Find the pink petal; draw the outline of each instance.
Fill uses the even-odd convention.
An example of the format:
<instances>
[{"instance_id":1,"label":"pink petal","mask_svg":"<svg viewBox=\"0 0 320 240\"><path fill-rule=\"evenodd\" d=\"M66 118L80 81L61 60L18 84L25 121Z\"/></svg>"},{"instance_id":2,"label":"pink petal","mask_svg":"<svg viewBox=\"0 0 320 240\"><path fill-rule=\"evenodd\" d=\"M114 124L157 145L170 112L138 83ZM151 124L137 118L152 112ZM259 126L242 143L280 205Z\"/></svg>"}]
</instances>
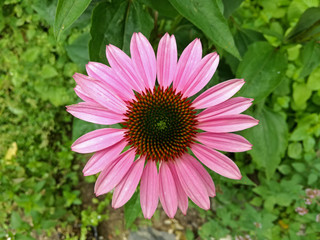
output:
<instances>
[{"instance_id":1,"label":"pink petal","mask_svg":"<svg viewBox=\"0 0 320 240\"><path fill-rule=\"evenodd\" d=\"M74 89L74 90L78 97L82 99L83 101L87 102L96 103L93 99L89 97L89 95L84 92L82 88L78 85L77 84L75 88Z\"/></svg>"},{"instance_id":2,"label":"pink petal","mask_svg":"<svg viewBox=\"0 0 320 240\"><path fill-rule=\"evenodd\" d=\"M186 81L195 69L195 67L200 61L202 57L202 48L200 39L196 39L188 45L182 53L179 59L176 72L175 77L173 81L173 87L176 91L177 93L182 91L186 85Z\"/></svg>"},{"instance_id":3,"label":"pink petal","mask_svg":"<svg viewBox=\"0 0 320 240\"><path fill-rule=\"evenodd\" d=\"M106 83L104 83L81 74L77 73L73 76L75 80L86 93L87 94L95 101L101 105L115 112L120 114L125 113L125 112L127 108L125 103L110 87L106 86Z\"/></svg>"},{"instance_id":4,"label":"pink petal","mask_svg":"<svg viewBox=\"0 0 320 240\"><path fill-rule=\"evenodd\" d=\"M206 109L200 113L197 117L197 119L202 121L203 120L216 116L221 115L232 115L239 114L248 109L252 104L253 99L251 99L240 97L235 97L237 98L232 98L210 108Z\"/></svg>"},{"instance_id":5,"label":"pink petal","mask_svg":"<svg viewBox=\"0 0 320 240\"><path fill-rule=\"evenodd\" d=\"M210 208L210 202L207 190L201 178L198 173L194 168L190 160L187 156L187 153L180 158L176 159L175 164L175 168L181 184L185 192L192 201L200 207L207 210Z\"/></svg>"},{"instance_id":6,"label":"pink petal","mask_svg":"<svg viewBox=\"0 0 320 240\"><path fill-rule=\"evenodd\" d=\"M126 100L130 100L135 97L131 87L128 83L124 81L126 79L119 80L116 75L112 68L108 67L108 66L101 63L95 62L90 62L86 65L86 69L89 76L93 78L101 81L109 85L121 98Z\"/></svg>"},{"instance_id":7,"label":"pink petal","mask_svg":"<svg viewBox=\"0 0 320 240\"><path fill-rule=\"evenodd\" d=\"M75 117L76 117L82 120L98 124L109 125L121 122L123 122L123 120L124 116L113 112L95 103L87 102L80 102L80 103L68 106L67 107L67 111Z\"/></svg>"},{"instance_id":8,"label":"pink petal","mask_svg":"<svg viewBox=\"0 0 320 240\"><path fill-rule=\"evenodd\" d=\"M73 143L71 147L72 151L74 151L80 153L89 153L101 150L113 145L118 142L122 140L124 137L124 131L126 131L122 129L104 128L105 129L101 129L95 130L84 135L79 138Z\"/></svg>"},{"instance_id":9,"label":"pink petal","mask_svg":"<svg viewBox=\"0 0 320 240\"><path fill-rule=\"evenodd\" d=\"M200 129L204 130L204 131L220 133L227 132L233 132L243 130L254 126L258 124L260 122L259 121L250 116L246 115L243 115L237 114L235 115L225 115L214 117L204 119L206 120L201 120L197 126Z\"/></svg>"},{"instance_id":10,"label":"pink petal","mask_svg":"<svg viewBox=\"0 0 320 240\"><path fill-rule=\"evenodd\" d=\"M182 92L184 97L190 97L192 96L201 90L210 80L215 72L219 62L219 55L216 53L211 53L207 55L197 64L197 65L191 75L186 82L185 86Z\"/></svg>"},{"instance_id":11,"label":"pink petal","mask_svg":"<svg viewBox=\"0 0 320 240\"><path fill-rule=\"evenodd\" d=\"M148 88L152 90L153 90L155 84L156 78L156 59L154 51L151 45L145 36L141 33L134 33L131 39L130 48L132 61L135 67L135 69L140 75L140 76L144 82L144 85Z\"/></svg>"},{"instance_id":12,"label":"pink petal","mask_svg":"<svg viewBox=\"0 0 320 240\"><path fill-rule=\"evenodd\" d=\"M95 174L109 167L119 155L124 148L127 144L126 139L125 141L124 139L119 142L107 148L97 152L91 157L85 166L83 170L84 177L85 176L87 176Z\"/></svg>"},{"instance_id":13,"label":"pink petal","mask_svg":"<svg viewBox=\"0 0 320 240\"><path fill-rule=\"evenodd\" d=\"M239 135L230 133L219 133L203 132L201 133L197 133L196 138L197 141L201 142L201 143L210 147L221 151L232 152L241 152L250 150L252 148L252 144L243 137Z\"/></svg>"},{"instance_id":14,"label":"pink petal","mask_svg":"<svg viewBox=\"0 0 320 240\"><path fill-rule=\"evenodd\" d=\"M164 88L168 88L173 80L175 74L177 63L177 47L175 38L172 34L171 38L167 32L161 39L158 46L157 55L157 78L160 86Z\"/></svg>"},{"instance_id":15,"label":"pink petal","mask_svg":"<svg viewBox=\"0 0 320 240\"><path fill-rule=\"evenodd\" d=\"M135 156L135 149L131 149L127 151L118 156L116 160L114 160L113 164L107 168L104 169L99 176L96 182L95 187L95 192L96 196L98 196L106 193L110 191L116 186L118 185L120 181L121 181L128 171L133 163Z\"/></svg>"},{"instance_id":16,"label":"pink petal","mask_svg":"<svg viewBox=\"0 0 320 240\"><path fill-rule=\"evenodd\" d=\"M147 163L144 170L141 178L140 189L140 201L143 214L146 219L150 219L154 213L157 207L159 199L159 176L157 170L156 162L154 161L147 161Z\"/></svg>"},{"instance_id":17,"label":"pink petal","mask_svg":"<svg viewBox=\"0 0 320 240\"><path fill-rule=\"evenodd\" d=\"M132 60L121 50L115 46L111 45L107 46L106 47L106 54L110 65L117 75L119 79L123 79L130 84L131 88L141 93L141 92L145 90L145 86L143 81L139 79L139 78L135 72L132 62Z\"/></svg>"},{"instance_id":18,"label":"pink petal","mask_svg":"<svg viewBox=\"0 0 320 240\"><path fill-rule=\"evenodd\" d=\"M230 98L237 92L238 92L243 85L245 83L243 79L232 79L234 80L229 80L218 84L212 87L204 92L193 101L192 106L197 109L201 109L211 107L223 102Z\"/></svg>"},{"instance_id":19,"label":"pink petal","mask_svg":"<svg viewBox=\"0 0 320 240\"><path fill-rule=\"evenodd\" d=\"M160 201L164 210L169 217L170 218L174 218L175 215L177 210L178 204L178 199L176 187L172 174L168 165L167 162L163 161L160 165L159 172L159 187Z\"/></svg>"},{"instance_id":20,"label":"pink petal","mask_svg":"<svg viewBox=\"0 0 320 240\"><path fill-rule=\"evenodd\" d=\"M208 147L197 143L194 143L191 148L192 151L199 160L209 168L214 171L223 176L233 179L241 179L241 175L240 171L237 166L233 161L223 154Z\"/></svg>"},{"instance_id":21,"label":"pink petal","mask_svg":"<svg viewBox=\"0 0 320 240\"><path fill-rule=\"evenodd\" d=\"M113 194L112 203L112 207L114 208L118 208L122 206L131 198L135 191L140 180L143 170L145 161L145 157L141 157L133 163L130 169L118 185L117 185Z\"/></svg>"},{"instance_id":22,"label":"pink petal","mask_svg":"<svg viewBox=\"0 0 320 240\"><path fill-rule=\"evenodd\" d=\"M216 196L214 183L210 175L202 165L200 162L190 155L186 155L185 158L188 158L194 169L198 174L201 178L208 192L208 194L211 198L212 197Z\"/></svg>"},{"instance_id":23,"label":"pink petal","mask_svg":"<svg viewBox=\"0 0 320 240\"><path fill-rule=\"evenodd\" d=\"M181 211L184 215L186 215L188 207L188 197L183 188L181 184L175 168L174 164L170 162L169 161L169 166L174 180L177 191L178 199L178 205Z\"/></svg>"}]
</instances>

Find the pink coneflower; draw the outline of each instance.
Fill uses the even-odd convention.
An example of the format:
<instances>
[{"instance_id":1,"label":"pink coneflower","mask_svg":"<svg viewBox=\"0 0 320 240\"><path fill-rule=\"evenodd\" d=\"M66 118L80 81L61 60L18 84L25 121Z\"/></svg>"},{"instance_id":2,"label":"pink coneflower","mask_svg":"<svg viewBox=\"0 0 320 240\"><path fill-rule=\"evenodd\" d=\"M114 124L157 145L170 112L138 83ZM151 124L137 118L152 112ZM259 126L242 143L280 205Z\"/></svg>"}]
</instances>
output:
<instances>
[{"instance_id":1,"label":"pink coneflower","mask_svg":"<svg viewBox=\"0 0 320 240\"><path fill-rule=\"evenodd\" d=\"M170 218L174 217L178 207L185 215L188 207L188 197L201 208L210 209L209 197L215 197L215 186L209 174L200 162L219 174L232 179L241 179L241 173L233 161L218 151L238 152L250 150L252 145L241 136L229 132L239 131L256 125L258 121L249 116L240 114L250 106L253 100L241 97L231 98L244 84L244 79L235 79L223 82L207 90L192 101L188 99L199 92L211 79L218 65L219 57L217 53L211 53L202 58L202 48L200 40L196 39L187 46L178 60L175 37L167 34L160 40L156 57L151 44L141 33L134 33L130 44L131 58L118 48L112 45L106 46L106 56L111 67L95 62L89 62L86 69L89 76L76 73L74 77L77 84L74 91L84 101L67 107L67 111L77 118L98 124L109 125L120 123L123 129L109 128L99 129L88 133L76 140L72 146L72 150L79 153L96 153L90 158L83 171L85 176L101 172L95 184L95 192L97 196L108 192L114 189L112 203L114 209L123 206L132 196L140 181L140 195L141 207L145 218L151 218L157 207L159 199L165 212ZM190 149L196 157L190 155Z\"/></svg>"}]
</instances>

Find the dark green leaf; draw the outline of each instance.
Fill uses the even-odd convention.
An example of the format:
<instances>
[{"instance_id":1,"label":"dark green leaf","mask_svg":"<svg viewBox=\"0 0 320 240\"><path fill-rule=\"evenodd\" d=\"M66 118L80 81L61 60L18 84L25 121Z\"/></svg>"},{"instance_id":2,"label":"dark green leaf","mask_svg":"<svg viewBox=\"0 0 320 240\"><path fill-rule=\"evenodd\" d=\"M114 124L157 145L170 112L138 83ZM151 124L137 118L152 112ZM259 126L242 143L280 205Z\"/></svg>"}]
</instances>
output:
<instances>
[{"instance_id":1,"label":"dark green leaf","mask_svg":"<svg viewBox=\"0 0 320 240\"><path fill-rule=\"evenodd\" d=\"M253 161L257 163L261 167L263 167L266 171L267 178L270 179L274 173L280 162L282 157L285 153L287 147L288 135L288 128L285 120L282 115L266 108L263 108L260 112L256 112L252 115L257 119L260 120L259 124L256 126L243 132L244 136L253 144L253 148L249 153L252 157Z\"/></svg>"},{"instance_id":2,"label":"dark green leaf","mask_svg":"<svg viewBox=\"0 0 320 240\"><path fill-rule=\"evenodd\" d=\"M127 53L129 52L130 40L134 32L141 32L148 38L153 28L153 20L146 10L144 9L142 4L137 1L118 0L110 3L106 2L102 2L94 9L93 13L91 31L90 31L92 38L89 44L89 49L90 59L93 61L97 61L106 63L105 50L105 46L110 43L122 49Z\"/></svg>"},{"instance_id":3,"label":"dark green leaf","mask_svg":"<svg viewBox=\"0 0 320 240\"><path fill-rule=\"evenodd\" d=\"M237 49L239 50L241 57L243 57L245 53L246 53L249 46L250 45L255 42L265 40L262 34L253 30L241 28L238 28L236 33L234 37ZM240 61L236 58L230 54L226 54L225 57L227 63L230 67L233 73L234 74L235 74L239 65ZM219 70L221 70L221 65L219 65Z\"/></svg>"},{"instance_id":4,"label":"dark green leaf","mask_svg":"<svg viewBox=\"0 0 320 240\"><path fill-rule=\"evenodd\" d=\"M315 41L312 41L308 43L302 48L301 53L303 68L300 74L300 78L303 78L307 76L320 64L319 60L320 56L320 47L319 43Z\"/></svg>"},{"instance_id":5,"label":"dark green leaf","mask_svg":"<svg viewBox=\"0 0 320 240\"><path fill-rule=\"evenodd\" d=\"M87 8L91 1L92 0L59 0L56 12L55 20L54 25L54 33L57 39L59 40L61 33L75 22Z\"/></svg>"},{"instance_id":6,"label":"dark green leaf","mask_svg":"<svg viewBox=\"0 0 320 240\"><path fill-rule=\"evenodd\" d=\"M297 24L287 36L286 39L288 41L292 41L303 42L315 37L318 37L320 33L320 7L314 7L306 10L301 16L298 23Z\"/></svg>"},{"instance_id":7,"label":"dark green leaf","mask_svg":"<svg viewBox=\"0 0 320 240\"><path fill-rule=\"evenodd\" d=\"M136 191L128 202L125 204L124 209L124 213L126 229L127 227L128 229L139 215L140 211L141 213L140 200L139 193Z\"/></svg>"},{"instance_id":8,"label":"dark green leaf","mask_svg":"<svg viewBox=\"0 0 320 240\"><path fill-rule=\"evenodd\" d=\"M172 18L173 18L180 14L173 8L173 7L168 0L154 1L156 0L142 0L144 3L157 11L158 11L160 16L163 15L161 16Z\"/></svg>"},{"instance_id":9,"label":"dark green leaf","mask_svg":"<svg viewBox=\"0 0 320 240\"><path fill-rule=\"evenodd\" d=\"M256 42L249 47L244 57L237 70L237 77L245 79L246 83L240 91L239 95L246 97L254 98L256 102L261 100L267 97L280 83L284 77L287 66L287 60L284 54L281 53L266 42Z\"/></svg>"},{"instance_id":10,"label":"dark green leaf","mask_svg":"<svg viewBox=\"0 0 320 240\"><path fill-rule=\"evenodd\" d=\"M88 46L90 38L90 37L89 33L85 33L81 35L71 44L66 46L66 50L68 55L72 61L76 63L80 66L83 67L88 63L89 59L89 53Z\"/></svg>"},{"instance_id":11,"label":"dark green leaf","mask_svg":"<svg viewBox=\"0 0 320 240\"><path fill-rule=\"evenodd\" d=\"M53 26L55 17L57 2L59 1L55 0L43 0L39 1L35 1L32 5L33 9L44 19L45 19L50 26Z\"/></svg>"},{"instance_id":12,"label":"dark green leaf","mask_svg":"<svg viewBox=\"0 0 320 240\"><path fill-rule=\"evenodd\" d=\"M240 59L240 55L236 47L231 33L227 22L219 8L217 0L169 0L171 4L175 7L180 14L191 22L197 27L202 30L213 43L218 47L222 48L236 57Z\"/></svg>"},{"instance_id":13,"label":"dark green leaf","mask_svg":"<svg viewBox=\"0 0 320 240\"><path fill-rule=\"evenodd\" d=\"M224 5L224 15L226 18L230 17L233 12L238 8L243 1L244 0L222 0L222 1Z\"/></svg>"}]
</instances>

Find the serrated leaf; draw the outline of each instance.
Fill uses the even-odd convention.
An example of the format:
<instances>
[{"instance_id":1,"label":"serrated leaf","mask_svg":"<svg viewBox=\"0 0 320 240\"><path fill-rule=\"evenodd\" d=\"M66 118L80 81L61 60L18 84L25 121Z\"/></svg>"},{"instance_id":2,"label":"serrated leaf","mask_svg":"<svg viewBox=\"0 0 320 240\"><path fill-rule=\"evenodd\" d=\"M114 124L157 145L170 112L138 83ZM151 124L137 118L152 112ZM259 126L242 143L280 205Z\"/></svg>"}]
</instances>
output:
<instances>
[{"instance_id":1,"label":"serrated leaf","mask_svg":"<svg viewBox=\"0 0 320 240\"><path fill-rule=\"evenodd\" d=\"M240 64L237 70L237 78L245 78L246 84L242 88L239 93L239 95L246 97L254 98L256 103L257 102L267 97L281 82L285 76L285 72L287 68L287 60L284 54L281 53L266 42L256 42L249 46L248 50L244 56L243 60Z\"/></svg>"},{"instance_id":2,"label":"serrated leaf","mask_svg":"<svg viewBox=\"0 0 320 240\"><path fill-rule=\"evenodd\" d=\"M241 59L240 55L235 45L233 37L230 30L227 22L219 8L218 0L168 0L172 5L181 15L187 19L197 27L202 30L207 37L218 47L220 47L239 59Z\"/></svg>"},{"instance_id":3,"label":"serrated leaf","mask_svg":"<svg viewBox=\"0 0 320 240\"><path fill-rule=\"evenodd\" d=\"M122 49L128 54L130 46L129 44L133 33L136 32L141 32L148 38L153 28L153 20L147 11L144 9L142 4L137 1L116 0L116 1L99 3L93 11L92 20L92 24L90 32L92 38L89 44L89 50L90 60L107 63L105 53L106 45L110 43Z\"/></svg>"},{"instance_id":4,"label":"serrated leaf","mask_svg":"<svg viewBox=\"0 0 320 240\"><path fill-rule=\"evenodd\" d=\"M282 115L271 110L267 108L264 108L259 112L254 113L253 116L260 121L258 125L254 127L243 132L244 136L253 144L252 150L248 152L252 157L253 161L265 169L268 180L272 177L282 158L285 153L287 147L288 135L288 129L287 124L285 120Z\"/></svg>"},{"instance_id":5,"label":"serrated leaf","mask_svg":"<svg viewBox=\"0 0 320 240\"><path fill-rule=\"evenodd\" d=\"M77 20L90 4L91 0L59 0L58 3L54 24L54 31L55 37L59 40L61 33L69 27Z\"/></svg>"}]
</instances>

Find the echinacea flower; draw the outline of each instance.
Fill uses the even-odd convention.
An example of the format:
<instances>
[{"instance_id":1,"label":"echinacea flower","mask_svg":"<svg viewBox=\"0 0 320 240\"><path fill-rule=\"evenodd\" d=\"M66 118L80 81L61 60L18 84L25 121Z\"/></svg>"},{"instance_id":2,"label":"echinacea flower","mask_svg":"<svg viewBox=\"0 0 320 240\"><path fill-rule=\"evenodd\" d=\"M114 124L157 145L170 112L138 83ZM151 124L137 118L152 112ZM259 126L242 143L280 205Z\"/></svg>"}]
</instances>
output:
<instances>
[{"instance_id":1,"label":"echinacea flower","mask_svg":"<svg viewBox=\"0 0 320 240\"><path fill-rule=\"evenodd\" d=\"M259 122L248 115L240 114L252 104L252 99L240 97L231 98L244 84L244 79L235 79L226 81L209 88L192 101L188 99L199 92L211 79L218 65L219 57L217 53L211 53L202 58L202 48L200 40L196 39L187 46L178 60L176 42L173 35L165 34L160 41L156 57L150 42L140 33L133 33L130 45L131 58L118 48L110 44L106 48L106 55L110 66L95 62L89 62L86 68L88 76L76 73L74 77L77 84L74 91L84 101L67 107L67 111L77 118L94 123L106 125L120 124L122 129L108 127L90 132L76 140L72 146L72 150L79 153L94 153L83 169L84 176L100 173L95 184L95 195L99 195L107 193L114 189L112 203L113 208L121 207L131 198L140 182L140 197L141 207L145 218L151 218L157 207L159 199L165 212L170 218L174 217L178 207L186 215L189 198L202 209L210 209L209 197L215 197L215 188L212 178L201 163L220 175L233 179L241 179L241 173L233 161L218 151L237 152L250 150L252 145L242 136L230 133L252 127ZM188 154L190 149L195 156Z\"/></svg>"}]
</instances>

